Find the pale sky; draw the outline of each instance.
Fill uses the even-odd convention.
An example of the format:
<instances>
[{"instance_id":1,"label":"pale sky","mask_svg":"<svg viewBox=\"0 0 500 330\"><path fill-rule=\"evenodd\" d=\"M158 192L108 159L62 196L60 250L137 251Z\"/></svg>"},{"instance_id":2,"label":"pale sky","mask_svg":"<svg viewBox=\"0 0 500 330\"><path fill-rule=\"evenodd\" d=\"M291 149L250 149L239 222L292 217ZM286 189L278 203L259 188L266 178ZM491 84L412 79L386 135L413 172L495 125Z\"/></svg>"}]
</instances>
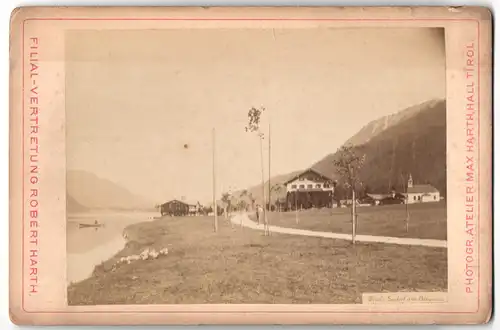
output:
<instances>
[{"instance_id":1,"label":"pale sky","mask_svg":"<svg viewBox=\"0 0 500 330\"><path fill-rule=\"evenodd\" d=\"M193 200L210 201L212 193L212 127L217 133L218 195L229 188L238 189L258 184L261 178L259 142L256 136L245 132L248 109L253 106L265 106L272 122L272 175L305 168L335 150L344 142L370 121L427 100L445 97L445 71L444 38L442 30L417 28L353 29L320 29L271 30L241 29L93 31L72 31L67 34L66 45L67 168L85 170L120 184L135 193L158 203L183 196ZM267 178L267 145L265 156Z\"/></svg>"}]
</instances>

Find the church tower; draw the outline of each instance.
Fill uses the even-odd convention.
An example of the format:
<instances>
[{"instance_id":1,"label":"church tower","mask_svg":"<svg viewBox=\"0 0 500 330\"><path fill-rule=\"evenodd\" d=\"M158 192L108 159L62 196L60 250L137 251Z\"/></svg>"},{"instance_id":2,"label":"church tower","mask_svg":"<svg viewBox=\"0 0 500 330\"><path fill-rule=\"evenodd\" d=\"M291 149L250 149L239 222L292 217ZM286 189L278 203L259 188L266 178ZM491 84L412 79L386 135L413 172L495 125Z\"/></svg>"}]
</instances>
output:
<instances>
[{"instance_id":1,"label":"church tower","mask_svg":"<svg viewBox=\"0 0 500 330\"><path fill-rule=\"evenodd\" d=\"M407 187L409 188L413 187L413 181L411 173L410 173L408 181L408 183Z\"/></svg>"}]
</instances>

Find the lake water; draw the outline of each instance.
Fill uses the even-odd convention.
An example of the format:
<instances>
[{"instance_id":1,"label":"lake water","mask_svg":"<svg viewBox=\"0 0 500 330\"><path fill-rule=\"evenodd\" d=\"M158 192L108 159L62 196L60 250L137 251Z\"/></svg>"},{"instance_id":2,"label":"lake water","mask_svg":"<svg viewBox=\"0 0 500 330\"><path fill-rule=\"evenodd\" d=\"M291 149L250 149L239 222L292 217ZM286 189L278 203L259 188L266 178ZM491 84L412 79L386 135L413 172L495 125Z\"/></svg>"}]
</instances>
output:
<instances>
[{"instance_id":1,"label":"lake water","mask_svg":"<svg viewBox=\"0 0 500 330\"><path fill-rule=\"evenodd\" d=\"M74 214L68 214L67 229L67 279L68 283L81 281L91 276L95 266L112 257L123 248L126 242L123 236L124 229L128 226L139 222L152 221L154 217L159 217L159 212L89 212ZM104 226L96 228L89 227L80 228L79 224L92 224L96 221Z\"/></svg>"}]
</instances>

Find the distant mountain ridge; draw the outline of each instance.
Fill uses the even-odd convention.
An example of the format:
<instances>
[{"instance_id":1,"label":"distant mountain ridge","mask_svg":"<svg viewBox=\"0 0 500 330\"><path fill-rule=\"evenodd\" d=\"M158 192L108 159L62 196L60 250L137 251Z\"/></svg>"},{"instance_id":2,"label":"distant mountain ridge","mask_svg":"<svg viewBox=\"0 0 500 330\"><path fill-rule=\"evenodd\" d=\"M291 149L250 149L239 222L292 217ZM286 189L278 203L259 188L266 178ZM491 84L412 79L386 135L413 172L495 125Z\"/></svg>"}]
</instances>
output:
<instances>
[{"instance_id":1,"label":"distant mountain ridge","mask_svg":"<svg viewBox=\"0 0 500 330\"><path fill-rule=\"evenodd\" d=\"M399 112L385 116L370 122L343 144L360 145L366 143L384 131L418 114L419 112L424 111L429 108L432 108L439 104L443 100L430 100L405 109Z\"/></svg>"},{"instance_id":2,"label":"distant mountain ridge","mask_svg":"<svg viewBox=\"0 0 500 330\"><path fill-rule=\"evenodd\" d=\"M135 194L118 184L88 172L80 170L71 170L67 172L66 180L67 188L67 208L68 212L80 212L84 211L101 209L126 210L144 210L153 208L154 204L143 197Z\"/></svg>"},{"instance_id":3,"label":"distant mountain ridge","mask_svg":"<svg viewBox=\"0 0 500 330\"><path fill-rule=\"evenodd\" d=\"M370 138L366 143L353 145L361 153L366 154L366 161L360 174L362 183L369 186L370 190L381 193L389 191L393 188L400 191L404 189L408 176L411 172L415 184L428 183L437 188L442 194L446 196L446 104L444 100L440 100L426 103L405 113L399 120ZM332 160L339 156L336 152L325 157L311 166L319 172L339 180Z\"/></svg>"},{"instance_id":4,"label":"distant mountain ridge","mask_svg":"<svg viewBox=\"0 0 500 330\"><path fill-rule=\"evenodd\" d=\"M66 200L67 210L70 212L75 212L73 213L79 212L83 212L88 211L88 208L84 206L74 199L73 197L68 194L66 194Z\"/></svg>"},{"instance_id":5,"label":"distant mountain ridge","mask_svg":"<svg viewBox=\"0 0 500 330\"><path fill-rule=\"evenodd\" d=\"M344 145L351 145L367 156L361 175L361 180L374 192L386 193L392 188L402 190L407 179L407 175L411 173L415 183L429 183L436 187L445 196L446 194L446 100L431 100L402 110L397 113L382 117L369 123L345 142ZM334 151L309 167L333 179L340 180L332 161L339 155ZM297 171L271 178L271 185L282 184L302 171ZM262 195L262 185L257 185L247 189L260 199ZM280 193L272 192L272 200L287 195L283 188ZM266 181L266 194L267 196L269 183Z\"/></svg>"}]
</instances>

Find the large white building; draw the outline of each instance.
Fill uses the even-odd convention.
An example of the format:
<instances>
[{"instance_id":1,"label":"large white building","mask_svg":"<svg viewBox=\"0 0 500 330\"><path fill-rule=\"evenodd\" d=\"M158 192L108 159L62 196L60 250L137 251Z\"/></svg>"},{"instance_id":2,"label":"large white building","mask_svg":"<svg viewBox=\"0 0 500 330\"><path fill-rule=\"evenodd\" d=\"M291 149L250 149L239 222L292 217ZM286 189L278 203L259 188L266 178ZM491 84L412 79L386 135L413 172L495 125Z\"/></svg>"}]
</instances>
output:
<instances>
[{"instance_id":1,"label":"large white building","mask_svg":"<svg viewBox=\"0 0 500 330\"><path fill-rule=\"evenodd\" d=\"M436 202L440 201L440 192L436 188L429 184L424 184L414 185L413 180L411 174L410 174L408 182L407 191L407 200L409 204L415 203L430 202Z\"/></svg>"},{"instance_id":2,"label":"large white building","mask_svg":"<svg viewBox=\"0 0 500 330\"><path fill-rule=\"evenodd\" d=\"M333 203L334 183L333 179L321 173L314 169L310 168L297 175L284 183L287 192L286 203L288 209L297 209L316 207L316 208L327 207L331 207Z\"/></svg>"}]
</instances>

